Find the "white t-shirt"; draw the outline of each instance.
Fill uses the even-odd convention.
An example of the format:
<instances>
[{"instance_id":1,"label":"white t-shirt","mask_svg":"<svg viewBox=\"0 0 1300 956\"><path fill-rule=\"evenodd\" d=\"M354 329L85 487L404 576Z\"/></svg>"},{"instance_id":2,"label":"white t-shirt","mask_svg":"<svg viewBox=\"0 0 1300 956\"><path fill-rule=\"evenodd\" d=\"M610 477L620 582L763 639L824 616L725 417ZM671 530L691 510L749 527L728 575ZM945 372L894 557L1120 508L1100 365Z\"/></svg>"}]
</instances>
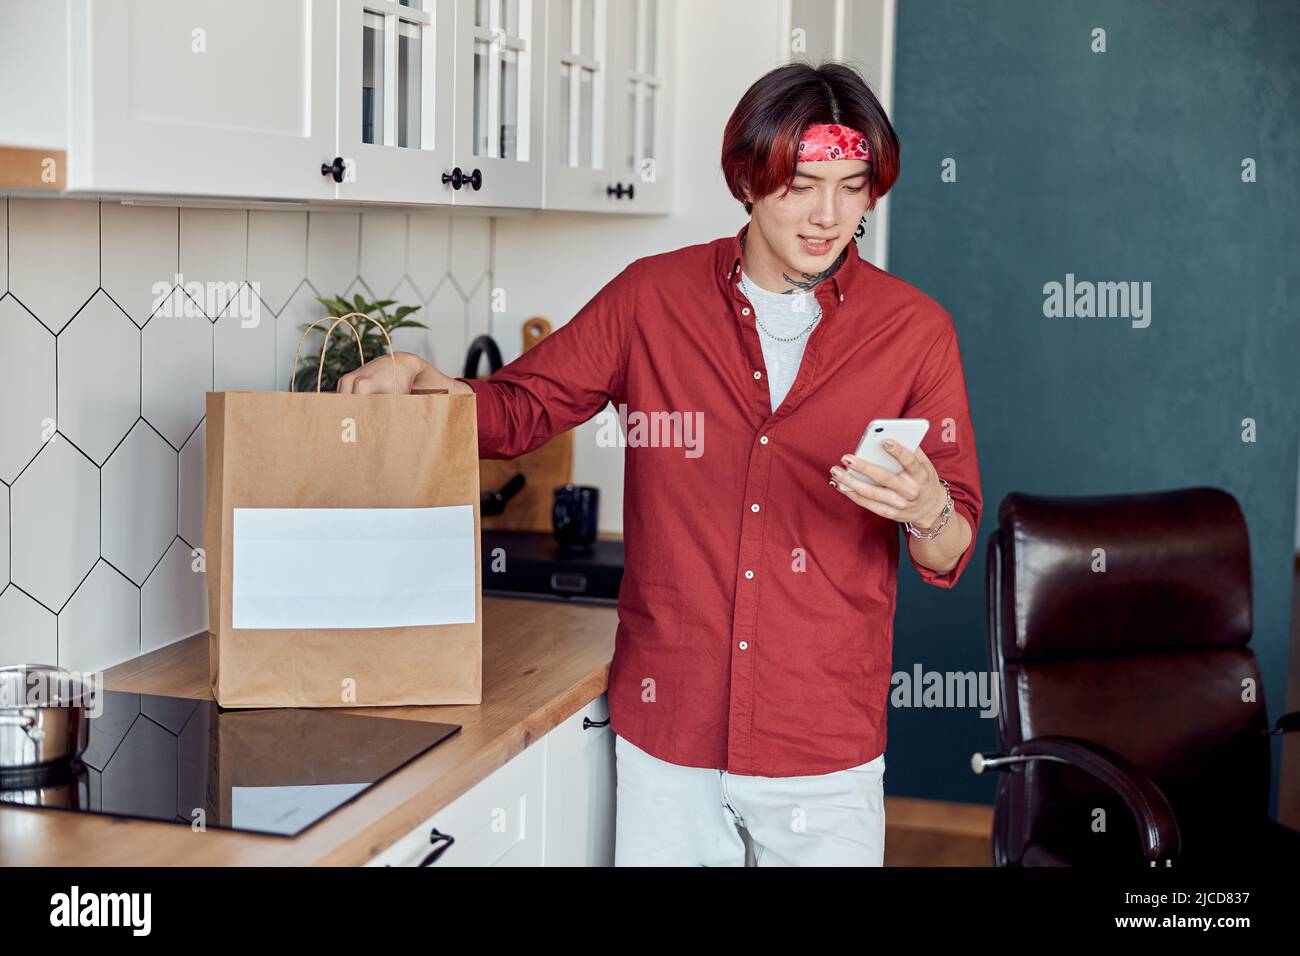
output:
<instances>
[{"instance_id":1,"label":"white t-shirt","mask_svg":"<svg viewBox=\"0 0 1300 956\"><path fill-rule=\"evenodd\" d=\"M811 292L799 291L788 293L773 292L760 287L746 274L742 274L741 292L749 299L762 326L757 328L768 378L772 411L776 410L784 400L796 377L802 360L806 344L816 327L814 320L820 321L820 306ZM776 341L766 333L764 329L781 338L797 335L807 327L814 322L812 329L792 341Z\"/></svg>"}]
</instances>

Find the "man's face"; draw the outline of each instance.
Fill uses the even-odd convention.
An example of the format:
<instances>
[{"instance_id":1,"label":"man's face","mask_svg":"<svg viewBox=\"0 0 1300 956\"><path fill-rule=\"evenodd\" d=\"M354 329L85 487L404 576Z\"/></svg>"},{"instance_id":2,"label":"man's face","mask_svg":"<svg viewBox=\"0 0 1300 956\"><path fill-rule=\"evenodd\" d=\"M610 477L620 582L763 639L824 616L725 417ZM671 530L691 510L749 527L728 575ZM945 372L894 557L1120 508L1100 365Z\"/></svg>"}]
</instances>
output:
<instances>
[{"instance_id":1,"label":"man's face","mask_svg":"<svg viewBox=\"0 0 1300 956\"><path fill-rule=\"evenodd\" d=\"M859 159L798 163L790 189L786 192L777 190L753 204L752 220L789 275L797 279L803 274L816 275L828 269L851 240L870 200L867 184L867 161Z\"/></svg>"}]
</instances>

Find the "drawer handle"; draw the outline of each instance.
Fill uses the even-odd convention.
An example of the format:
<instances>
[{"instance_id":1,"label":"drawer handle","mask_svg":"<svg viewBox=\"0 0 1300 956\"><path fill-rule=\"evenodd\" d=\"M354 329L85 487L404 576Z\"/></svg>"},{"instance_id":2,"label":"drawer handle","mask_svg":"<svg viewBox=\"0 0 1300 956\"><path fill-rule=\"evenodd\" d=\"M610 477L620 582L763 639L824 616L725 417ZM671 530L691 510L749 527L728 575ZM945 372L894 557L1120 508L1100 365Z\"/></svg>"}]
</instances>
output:
<instances>
[{"instance_id":1,"label":"drawer handle","mask_svg":"<svg viewBox=\"0 0 1300 956\"><path fill-rule=\"evenodd\" d=\"M592 728L597 728L609 726L610 717L598 722L592 721L584 715L583 724L583 729L586 730Z\"/></svg>"},{"instance_id":2,"label":"drawer handle","mask_svg":"<svg viewBox=\"0 0 1300 956\"><path fill-rule=\"evenodd\" d=\"M435 848L428 853L418 865L420 867L432 866L455 841L451 835L442 833L435 828L430 831L430 842Z\"/></svg>"}]
</instances>

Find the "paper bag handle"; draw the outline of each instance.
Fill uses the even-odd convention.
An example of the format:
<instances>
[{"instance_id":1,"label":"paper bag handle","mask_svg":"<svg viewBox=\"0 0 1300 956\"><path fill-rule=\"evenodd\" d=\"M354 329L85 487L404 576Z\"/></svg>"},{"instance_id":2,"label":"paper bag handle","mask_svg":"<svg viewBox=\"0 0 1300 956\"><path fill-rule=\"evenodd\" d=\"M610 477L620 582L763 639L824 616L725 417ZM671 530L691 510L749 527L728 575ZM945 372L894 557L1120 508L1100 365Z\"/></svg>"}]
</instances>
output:
<instances>
[{"instance_id":1,"label":"paper bag handle","mask_svg":"<svg viewBox=\"0 0 1300 956\"><path fill-rule=\"evenodd\" d=\"M353 317L359 317L371 322L379 328L388 345L388 353L392 359L393 370L394 396L398 393L397 363L393 350L393 344L388 331L383 324L369 315L359 312L351 312L335 319L326 333L322 349L318 370L317 393L321 390L323 379L323 368L325 357L333 331L340 324ZM313 322L304 332L295 351L293 370L297 369L302 346L310 333L320 324L330 320L330 316ZM363 367L366 362L361 339L355 327L350 322L346 325L353 334L357 344L360 361ZM295 391L296 371L291 373L290 392Z\"/></svg>"}]
</instances>

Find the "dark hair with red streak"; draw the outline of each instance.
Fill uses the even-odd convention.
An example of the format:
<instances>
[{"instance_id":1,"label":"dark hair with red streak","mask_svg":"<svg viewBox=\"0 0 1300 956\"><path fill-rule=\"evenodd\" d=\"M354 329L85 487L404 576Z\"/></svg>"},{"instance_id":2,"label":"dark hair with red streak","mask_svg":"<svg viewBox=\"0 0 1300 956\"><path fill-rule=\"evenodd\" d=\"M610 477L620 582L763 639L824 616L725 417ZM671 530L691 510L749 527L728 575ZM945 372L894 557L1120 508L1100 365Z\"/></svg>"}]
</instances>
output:
<instances>
[{"instance_id":1,"label":"dark hair with red streak","mask_svg":"<svg viewBox=\"0 0 1300 956\"><path fill-rule=\"evenodd\" d=\"M816 66L800 61L773 69L754 82L739 101L725 128L721 156L722 170L731 193L752 213L752 204L744 200L745 186L749 186L752 196L759 199L793 183L799 138L804 128L812 124L842 124L864 133L872 157L867 162L868 210L873 209L878 199L889 191L899 175L900 149L898 138L884 110L859 73L849 66L833 62Z\"/></svg>"}]
</instances>

